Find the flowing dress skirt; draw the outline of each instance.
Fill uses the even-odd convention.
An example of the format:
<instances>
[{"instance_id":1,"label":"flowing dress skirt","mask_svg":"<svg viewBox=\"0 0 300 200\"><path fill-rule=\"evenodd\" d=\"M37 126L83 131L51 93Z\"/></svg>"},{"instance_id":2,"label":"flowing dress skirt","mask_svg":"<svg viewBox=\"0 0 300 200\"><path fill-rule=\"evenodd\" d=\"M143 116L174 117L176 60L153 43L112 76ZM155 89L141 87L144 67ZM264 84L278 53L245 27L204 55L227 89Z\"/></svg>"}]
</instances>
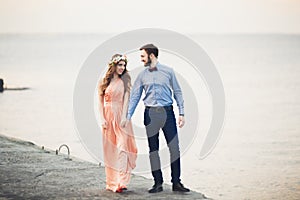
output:
<instances>
[{"instance_id":1,"label":"flowing dress skirt","mask_svg":"<svg viewBox=\"0 0 300 200\"><path fill-rule=\"evenodd\" d=\"M115 82L110 84L107 88L105 92L104 99L104 117L108 124L106 129L102 129L103 136L104 160L105 164L106 180L106 189L110 190L115 192L123 188L127 188L127 185L130 181L131 171L136 167L137 150L131 122L125 128L120 126L123 106L124 86L123 81L120 79Z\"/></svg>"}]
</instances>

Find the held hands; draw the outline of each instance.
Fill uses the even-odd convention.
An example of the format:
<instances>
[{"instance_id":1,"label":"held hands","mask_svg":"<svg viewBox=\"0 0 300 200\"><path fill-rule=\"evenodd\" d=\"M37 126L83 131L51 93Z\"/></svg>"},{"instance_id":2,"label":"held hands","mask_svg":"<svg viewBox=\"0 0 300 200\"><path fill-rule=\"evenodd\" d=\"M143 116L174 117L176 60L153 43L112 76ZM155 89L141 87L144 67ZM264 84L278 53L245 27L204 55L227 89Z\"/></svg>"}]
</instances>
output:
<instances>
[{"instance_id":1,"label":"held hands","mask_svg":"<svg viewBox=\"0 0 300 200\"><path fill-rule=\"evenodd\" d=\"M185 123L185 119L184 116L179 116L178 119L178 124L179 128L182 128L183 127Z\"/></svg>"},{"instance_id":2,"label":"held hands","mask_svg":"<svg viewBox=\"0 0 300 200\"><path fill-rule=\"evenodd\" d=\"M121 127L125 128L125 126L126 128L129 123L129 120L125 118L126 119L122 119L121 122Z\"/></svg>"}]
</instances>

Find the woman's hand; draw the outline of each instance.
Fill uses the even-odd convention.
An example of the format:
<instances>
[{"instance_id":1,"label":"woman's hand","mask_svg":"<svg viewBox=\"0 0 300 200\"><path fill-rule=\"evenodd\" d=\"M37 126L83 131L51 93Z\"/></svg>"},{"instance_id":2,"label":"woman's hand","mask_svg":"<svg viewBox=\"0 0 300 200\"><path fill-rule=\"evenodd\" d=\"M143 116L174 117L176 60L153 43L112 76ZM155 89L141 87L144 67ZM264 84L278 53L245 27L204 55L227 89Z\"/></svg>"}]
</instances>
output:
<instances>
[{"instance_id":1,"label":"woman's hand","mask_svg":"<svg viewBox=\"0 0 300 200\"><path fill-rule=\"evenodd\" d=\"M121 122L121 127L125 128L125 126L126 128L129 122L129 120L127 119L122 119Z\"/></svg>"},{"instance_id":2,"label":"woman's hand","mask_svg":"<svg viewBox=\"0 0 300 200\"><path fill-rule=\"evenodd\" d=\"M108 124L106 120L103 120L102 124L102 128L105 129L107 129L107 126Z\"/></svg>"},{"instance_id":3,"label":"woman's hand","mask_svg":"<svg viewBox=\"0 0 300 200\"><path fill-rule=\"evenodd\" d=\"M127 125L127 119L126 118L122 118L121 123L121 127L125 128Z\"/></svg>"}]
</instances>

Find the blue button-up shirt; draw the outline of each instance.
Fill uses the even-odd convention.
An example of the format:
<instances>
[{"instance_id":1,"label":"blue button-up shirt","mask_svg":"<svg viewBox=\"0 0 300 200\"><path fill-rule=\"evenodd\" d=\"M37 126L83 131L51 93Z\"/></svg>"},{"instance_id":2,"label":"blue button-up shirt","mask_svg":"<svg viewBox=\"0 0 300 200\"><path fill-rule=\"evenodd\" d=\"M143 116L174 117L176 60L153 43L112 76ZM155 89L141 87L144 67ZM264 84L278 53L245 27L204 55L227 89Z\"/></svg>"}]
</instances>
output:
<instances>
[{"instance_id":1,"label":"blue button-up shirt","mask_svg":"<svg viewBox=\"0 0 300 200\"><path fill-rule=\"evenodd\" d=\"M135 81L131 91L129 107L128 108L127 119L131 119L134 112L141 97L143 90L145 91L145 96L143 100L145 106L155 107L164 106L169 106L173 104L172 93L173 90L174 98L176 100L179 111L179 114L184 114L184 102L182 92L173 70L173 69L167 66L163 65L158 62L156 66L158 70L150 72L148 68L144 69L138 76Z\"/></svg>"}]
</instances>

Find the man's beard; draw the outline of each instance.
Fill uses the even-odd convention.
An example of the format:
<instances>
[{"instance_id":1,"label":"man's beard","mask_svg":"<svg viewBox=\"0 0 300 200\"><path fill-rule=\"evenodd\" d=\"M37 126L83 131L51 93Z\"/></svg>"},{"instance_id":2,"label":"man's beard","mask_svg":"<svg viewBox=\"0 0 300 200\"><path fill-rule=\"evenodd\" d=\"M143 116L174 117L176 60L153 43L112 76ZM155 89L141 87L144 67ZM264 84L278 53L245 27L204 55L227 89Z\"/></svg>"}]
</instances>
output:
<instances>
[{"instance_id":1,"label":"man's beard","mask_svg":"<svg viewBox=\"0 0 300 200\"><path fill-rule=\"evenodd\" d=\"M144 64L145 68L146 67L150 66L152 62L151 61L150 57L148 55L148 59L147 63Z\"/></svg>"}]
</instances>

